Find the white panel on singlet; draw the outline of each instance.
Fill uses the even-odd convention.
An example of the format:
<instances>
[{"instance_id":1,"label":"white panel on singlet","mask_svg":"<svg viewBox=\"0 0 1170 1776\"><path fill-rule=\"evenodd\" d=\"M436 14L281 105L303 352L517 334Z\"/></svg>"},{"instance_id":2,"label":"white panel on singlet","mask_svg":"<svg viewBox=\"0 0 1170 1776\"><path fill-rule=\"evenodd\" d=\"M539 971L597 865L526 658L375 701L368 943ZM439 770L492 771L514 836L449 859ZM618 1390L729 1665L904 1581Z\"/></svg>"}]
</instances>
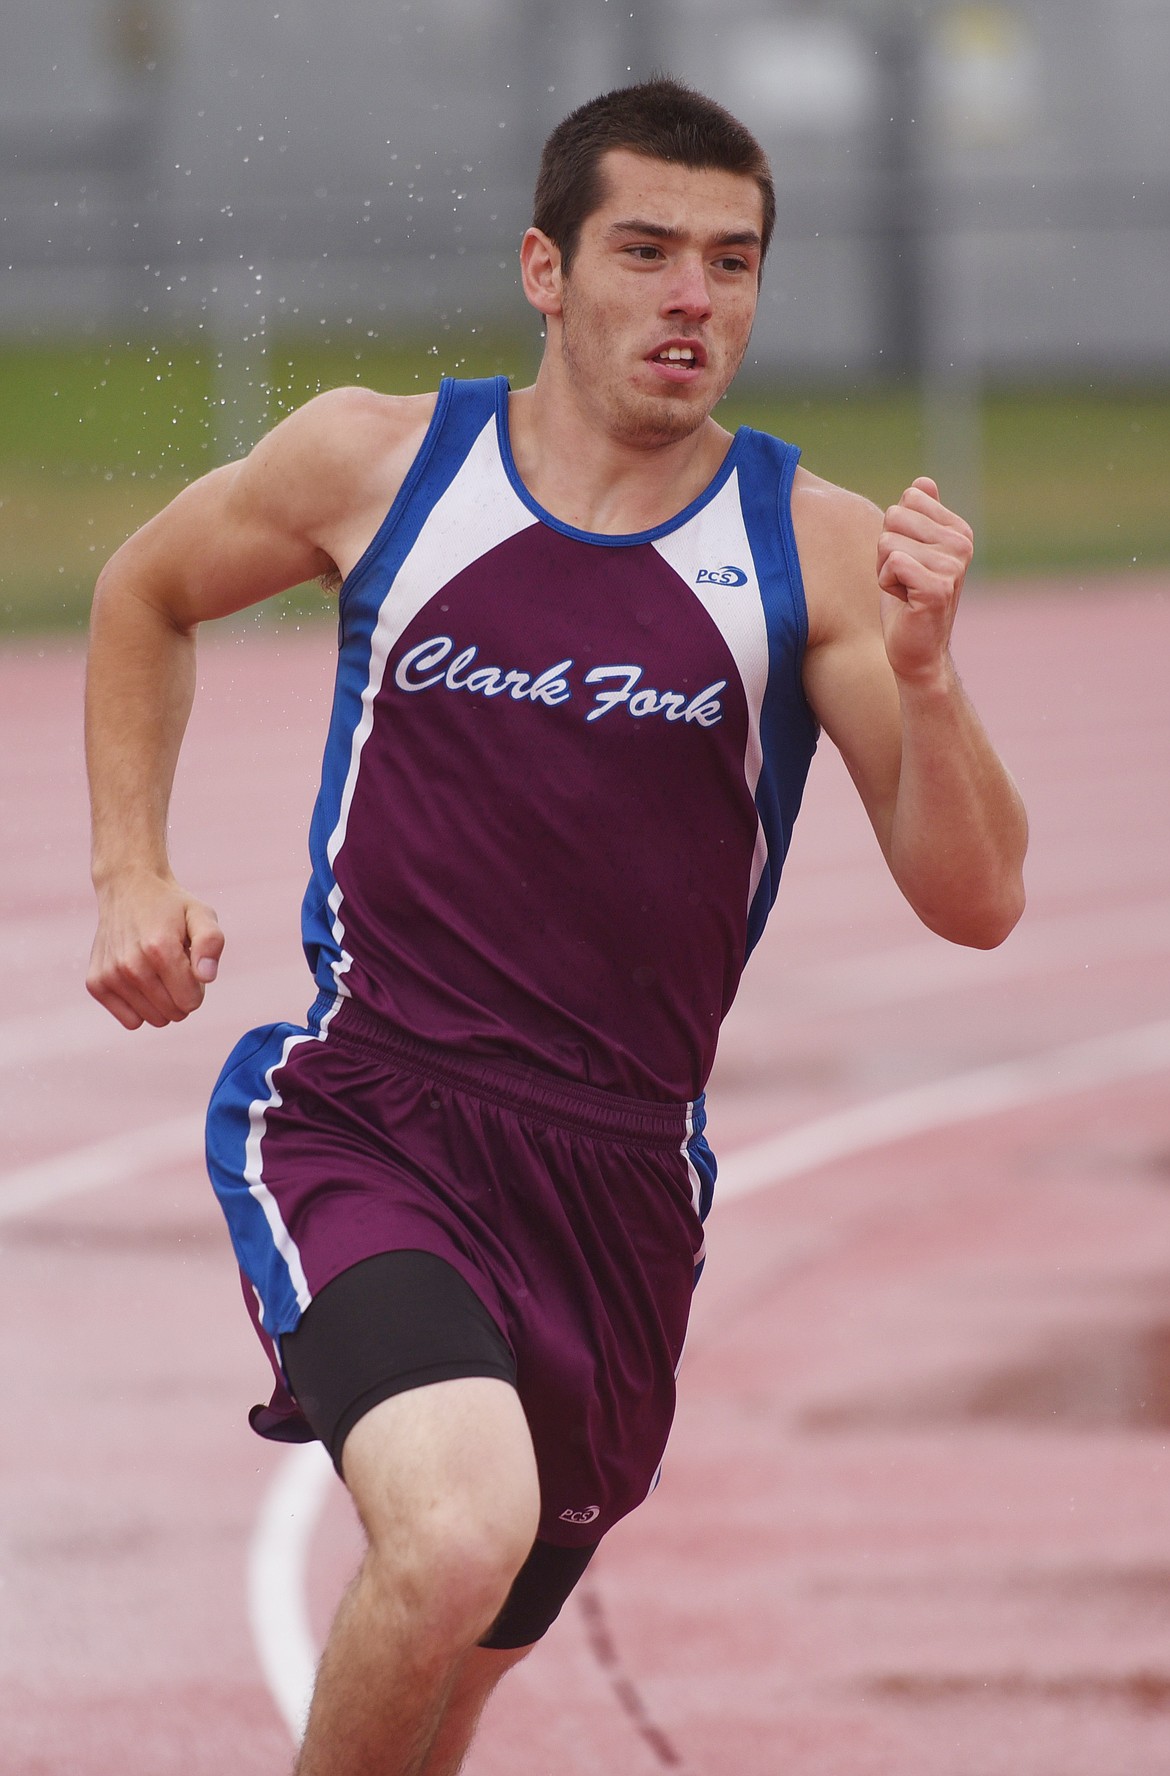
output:
<instances>
[{"instance_id":1,"label":"white panel on singlet","mask_svg":"<svg viewBox=\"0 0 1170 1776\"><path fill-rule=\"evenodd\" d=\"M472 445L458 472L432 509L382 601L371 642L368 678L362 694L361 715L351 736L350 759L337 820L328 840L327 857L333 866L344 843L364 745L372 729L375 702L380 691L389 652L410 623L439 590L478 559L536 521L513 491L500 459L494 412ZM333 935L340 952L333 972L339 993L347 993L343 978L353 961L344 948L341 886L335 881L328 900L333 916Z\"/></svg>"},{"instance_id":2,"label":"white panel on singlet","mask_svg":"<svg viewBox=\"0 0 1170 1776\"><path fill-rule=\"evenodd\" d=\"M735 470L719 493L680 529L656 541L653 546L692 591L717 626L736 663L747 701L748 729L744 762L745 781L754 800L762 766L761 714L768 677L769 656L767 626L752 553L741 509L738 474ZM757 823L748 906L755 895L766 861L767 849L763 826Z\"/></svg>"}]
</instances>

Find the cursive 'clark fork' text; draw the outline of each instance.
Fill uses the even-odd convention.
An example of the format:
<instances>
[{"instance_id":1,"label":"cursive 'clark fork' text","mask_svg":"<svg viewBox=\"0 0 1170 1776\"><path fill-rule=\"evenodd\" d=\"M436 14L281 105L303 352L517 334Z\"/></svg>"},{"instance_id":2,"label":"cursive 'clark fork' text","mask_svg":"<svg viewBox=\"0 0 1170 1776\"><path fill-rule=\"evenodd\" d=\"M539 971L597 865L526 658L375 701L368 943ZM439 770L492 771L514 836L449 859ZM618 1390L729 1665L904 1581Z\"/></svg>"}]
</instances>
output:
<instances>
[{"instance_id":1,"label":"cursive 'clark fork' text","mask_svg":"<svg viewBox=\"0 0 1170 1776\"><path fill-rule=\"evenodd\" d=\"M490 665L478 666L478 648L472 645L455 652L455 642L448 636L435 636L406 650L394 669L394 682L401 691L416 693L439 687L451 692L464 691L490 698L507 694L513 700L555 706L574 700L572 658L561 660L538 674ZM641 683L644 669L636 664L598 665L584 674L583 685L595 688L586 720L593 723L619 707L635 718L661 714L669 722L683 721L708 728L722 719L720 693L726 689L727 679L717 680L693 696L671 690L661 691Z\"/></svg>"}]
</instances>

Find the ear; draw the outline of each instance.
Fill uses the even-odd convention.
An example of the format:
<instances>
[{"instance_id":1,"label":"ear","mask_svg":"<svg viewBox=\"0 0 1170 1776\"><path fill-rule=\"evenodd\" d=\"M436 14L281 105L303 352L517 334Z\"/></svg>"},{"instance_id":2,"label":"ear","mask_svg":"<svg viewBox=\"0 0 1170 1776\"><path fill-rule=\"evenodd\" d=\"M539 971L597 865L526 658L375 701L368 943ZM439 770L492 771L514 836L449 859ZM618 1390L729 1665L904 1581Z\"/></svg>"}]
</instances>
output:
<instances>
[{"instance_id":1,"label":"ear","mask_svg":"<svg viewBox=\"0 0 1170 1776\"><path fill-rule=\"evenodd\" d=\"M559 316L561 312L563 276L560 250L550 238L537 228L531 226L524 235L520 250L521 281L526 298L537 311L546 316Z\"/></svg>"}]
</instances>

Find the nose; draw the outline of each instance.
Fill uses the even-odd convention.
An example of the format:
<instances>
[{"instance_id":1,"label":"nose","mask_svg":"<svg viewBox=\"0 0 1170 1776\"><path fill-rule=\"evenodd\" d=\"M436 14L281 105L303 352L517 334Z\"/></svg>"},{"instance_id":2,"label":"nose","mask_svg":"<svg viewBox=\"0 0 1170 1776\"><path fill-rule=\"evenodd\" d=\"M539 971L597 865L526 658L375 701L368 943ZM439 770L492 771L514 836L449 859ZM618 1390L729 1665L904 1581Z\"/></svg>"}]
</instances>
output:
<instances>
[{"instance_id":1,"label":"nose","mask_svg":"<svg viewBox=\"0 0 1170 1776\"><path fill-rule=\"evenodd\" d=\"M700 255L685 254L677 261L668 287L664 294L663 315L682 315L695 320L704 320L710 317L712 306L706 268Z\"/></svg>"}]
</instances>

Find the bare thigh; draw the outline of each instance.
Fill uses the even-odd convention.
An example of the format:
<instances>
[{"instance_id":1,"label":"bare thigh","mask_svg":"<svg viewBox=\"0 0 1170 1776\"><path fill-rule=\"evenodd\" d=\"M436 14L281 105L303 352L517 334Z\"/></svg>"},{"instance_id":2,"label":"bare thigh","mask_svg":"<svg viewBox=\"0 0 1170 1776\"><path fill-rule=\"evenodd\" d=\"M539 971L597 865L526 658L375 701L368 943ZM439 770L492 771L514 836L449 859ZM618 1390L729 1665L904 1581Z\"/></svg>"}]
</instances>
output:
<instances>
[{"instance_id":1,"label":"bare thigh","mask_svg":"<svg viewBox=\"0 0 1170 1776\"><path fill-rule=\"evenodd\" d=\"M539 1487L531 1437L519 1398L510 1384L491 1377L469 1376L415 1388L380 1402L353 1426L342 1449L342 1471L372 1546L410 1568L429 1559L447 1563L473 1554L473 1565L492 1564L519 1569L535 1537L539 1516Z\"/></svg>"}]
</instances>

